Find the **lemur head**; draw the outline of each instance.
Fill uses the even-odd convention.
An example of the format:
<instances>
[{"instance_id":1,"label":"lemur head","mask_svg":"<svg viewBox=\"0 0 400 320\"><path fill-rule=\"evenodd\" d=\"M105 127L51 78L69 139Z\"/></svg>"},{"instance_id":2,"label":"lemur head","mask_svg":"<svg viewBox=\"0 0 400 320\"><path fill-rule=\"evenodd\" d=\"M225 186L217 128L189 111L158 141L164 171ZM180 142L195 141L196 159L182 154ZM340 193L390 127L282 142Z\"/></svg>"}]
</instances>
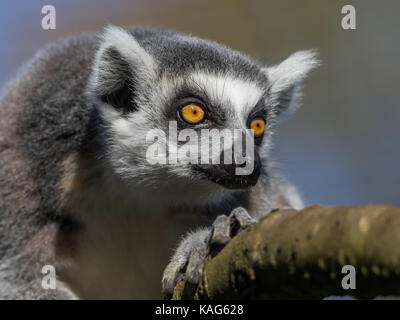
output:
<instances>
[{"instance_id":1,"label":"lemur head","mask_svg":"<svg viewBox=\"0 0 400 320\"><path fill-rule=\"evenodd\" d=\"M180 197L182 192L191 193L191 197L201 200L208 196L226 192L230 189L244 189L255 184L267 160L273 126L281 114L291 112L297 108L301 82L310 70L318 64L313 51L301 51L294 54L277 66L263 67L243 54L212 42L174 32L148 29L135 29L131 32L115 27L108 27L104 32L94 63L90 85L90 92L100 110L107 128L107 158L113 172L129 183L159 190L175 191L168 195ZM178 135L188 128L201 135L202 129L235 130L243 133L242 138L252 132L251 138L255 146L252 158L254 165L248 175L237 175L235 169L243 165L236 162L234 156L231 164L199 164L168 161L172 149L176 149L183 141L170 139L171 123L175 124ZM166 145L166 163L153 163L148 156L149 147L154 141L149 141L148 132L155 129L166 133L165 137L156 138Z\"/></svg>"}]
</instances>

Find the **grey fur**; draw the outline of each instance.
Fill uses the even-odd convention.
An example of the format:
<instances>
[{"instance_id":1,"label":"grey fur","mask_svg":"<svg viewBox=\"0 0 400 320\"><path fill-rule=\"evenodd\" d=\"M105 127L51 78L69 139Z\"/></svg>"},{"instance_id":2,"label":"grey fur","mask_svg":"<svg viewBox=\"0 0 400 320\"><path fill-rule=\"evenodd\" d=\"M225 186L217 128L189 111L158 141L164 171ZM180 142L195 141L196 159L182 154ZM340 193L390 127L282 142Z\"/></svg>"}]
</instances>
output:
<instances>
[{"instance_id":1,"label":"grey fur","mask_svg":"<svg viewBox=\"0 0 400 320\"><path fill-rule=\"evenodd\" d=\"M210 222L219 214L228 215L235 207L242 206L256 219L278 206L301 206L301 201L293 187L281 178L276 178L268 157L272 128L278 114L289 107L295 97L294 89L316 63L314 54L306 53L272 69L264 68L243 54L212 42L171 31L145 28L129 29L129 39L122 29L109 28L102 34L82 34L42 48L22 69L20 73L5 89L0 102L0 298L17 299L88 298L94 297L137 298L160 297L160 278L171 248L183 231ZM243 190L228 190L197 175L187 166L152 166L145 162L143 132L153 126L164 130L171 115L170 105L174 97L185 90L207 95L203 87L188 80L195 72L243 81L262 92L262 103L269 120L263 143L259 147L263 165L263 173L255 187ZM121 292L102 290L89 278L98 279L103 290L113 284L113 278L100 282L116 270L106 270L110 260L101 252L104 247L110 248L108 253L127 267L120 270L127 283ZM41 267L47 264L55 265L62 283L54 292L41 288ZM218 127L234 128L244 121L232 110L234 102L227 98L218 111L224 120ZM78 192L68 188L67 169L72 171L72 186L78 178L83 189ZM153 261L145 261L149 268L141 267L149 252L158 248L161 252ZM133 132L113 130L116 120L133 127ZM97 275L95 268L89 267L91 260L98 265L104 265L107 275ZM184 241L191 249L198 241L197 233ZM79 170L68 164L70 159L84 159ZM113 241L122 245L125 251L116 256ZM116 35L128 40L113 46L113 39ZM73 257L84 250L88 250L79 261ZM130 250L136 250L134 258L124 255ZM120 229L125 227L133 233L123 235ZM169 219L173 225L154 224ZM64 197L75 200L66 206ZM153 240L142 245L142 238ZM218 97L206 97L214 103ZM209 234L207 227L199 234ZM132 267L132 283L128 282ZM62 250L69 251L66 259ZM109 207L116 209L105 214ZM156 238L162 234L167 238Z\"/></svg>"}]
</instances>

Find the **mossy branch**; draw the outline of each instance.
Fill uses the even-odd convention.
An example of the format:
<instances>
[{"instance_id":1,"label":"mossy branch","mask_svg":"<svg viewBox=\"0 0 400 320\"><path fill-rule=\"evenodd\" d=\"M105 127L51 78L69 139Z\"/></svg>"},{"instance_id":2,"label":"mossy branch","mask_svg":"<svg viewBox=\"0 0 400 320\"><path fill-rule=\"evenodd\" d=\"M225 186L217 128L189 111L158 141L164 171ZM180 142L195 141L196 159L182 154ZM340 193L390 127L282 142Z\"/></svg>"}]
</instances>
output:
<instances>
[{"instance_id":1,"label":"mossy branch","mask_svg":"<svg viewBox=\"0 0 400 320\"><path fill-rule=\"evenodd\" d=\"M194 288L183 280L175 286L173 299L289 299L306 298L319 299L334 295L349 295L361 298L370 298L378 296L400 295L400 208L385 206L343 207L331 207L313 206L300 211L288 210L274 212L241 233L216 255L207 259L198 288ZM344 276L341 272L343 266L348 264L356 267L356 289L343 290L341 283Z\"/></svg>"}]
</instances>

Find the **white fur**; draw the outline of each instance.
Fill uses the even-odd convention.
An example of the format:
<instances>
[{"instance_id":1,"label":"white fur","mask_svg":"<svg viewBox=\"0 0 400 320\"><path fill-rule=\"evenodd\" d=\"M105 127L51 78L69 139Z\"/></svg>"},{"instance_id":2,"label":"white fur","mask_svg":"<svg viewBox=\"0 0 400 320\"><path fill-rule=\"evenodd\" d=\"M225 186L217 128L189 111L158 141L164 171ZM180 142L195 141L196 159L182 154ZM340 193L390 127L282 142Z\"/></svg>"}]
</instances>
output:
<instances>
[{"instance_id":1,"label":"white fur","mask_svg":"<svg viewBox=\"0 0 400 320\"><path fill-rule=\"evenodd\" d=\"M145 49L137 42L135 38L123 29L118 27L113 26L109 26L105 29L105 33L103 35L103 41L102 48L99 50L112 46L116 48L127 60L134 63L135 67L142 66L138 71L142 71L146 73L150 72L155 69L156 63L153 57L145 51Z\"/></svg>"},{"instance_id":2,"label":"white fur","mask_svg":"<svg viewBox=\"0 0 400 320\"><path fill-rule=\"evenodd\" d=\"M238 117L245 119L248 112L255 106L262 96L263 90L253 82L245 81L238 78L231 77L230 75L217 75L198 72L191 75L191 78L205 90L209 96L211 98L218 103L220 102L223 105L232 105Z\"/></svg>"},{"instance_id":3,"label":"white fur","mask_svg":"<svg viewBox=\"0 0 400 320\"><path fill-rule=\"evenodd\" d=\"M287 110L292 113L296 108L296 97L299 93L298 87L301 81L303 81L310 71L318 66L320 63L316 57L316 52L312 50L307 50L303 51L299 51L293 54L281 63L278 65L266 68L263 69L270 81L270 88L271 100L276 102L284 92L294 86L293 98Z\"/></svg>"}]
</instances>

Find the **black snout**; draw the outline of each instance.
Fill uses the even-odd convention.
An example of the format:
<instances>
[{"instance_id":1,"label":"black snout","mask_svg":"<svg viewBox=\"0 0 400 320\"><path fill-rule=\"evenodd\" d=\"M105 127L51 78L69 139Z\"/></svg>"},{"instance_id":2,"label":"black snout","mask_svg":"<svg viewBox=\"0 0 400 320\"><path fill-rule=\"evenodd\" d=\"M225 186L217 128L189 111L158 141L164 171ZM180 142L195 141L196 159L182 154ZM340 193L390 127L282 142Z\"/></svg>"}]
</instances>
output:
<instances>
[{"instance_id":1,"label":"black snout","mask_svg":"<svg viewBox=\"0 0 400 320\"><path fill-rule=\"evenodd\" d=\"M256 184L260 175L262 166L261 161L259 155L255 151L254 158L251 159L247 158L245 162L238 164L234 160L232 164L218 164L214 165L210 164L206 165L196 165L195 169L203 173L206 177L214 182L224 186L225 187L231 189L242 189L247 188Z\"/></svg>"}]
</instances>

